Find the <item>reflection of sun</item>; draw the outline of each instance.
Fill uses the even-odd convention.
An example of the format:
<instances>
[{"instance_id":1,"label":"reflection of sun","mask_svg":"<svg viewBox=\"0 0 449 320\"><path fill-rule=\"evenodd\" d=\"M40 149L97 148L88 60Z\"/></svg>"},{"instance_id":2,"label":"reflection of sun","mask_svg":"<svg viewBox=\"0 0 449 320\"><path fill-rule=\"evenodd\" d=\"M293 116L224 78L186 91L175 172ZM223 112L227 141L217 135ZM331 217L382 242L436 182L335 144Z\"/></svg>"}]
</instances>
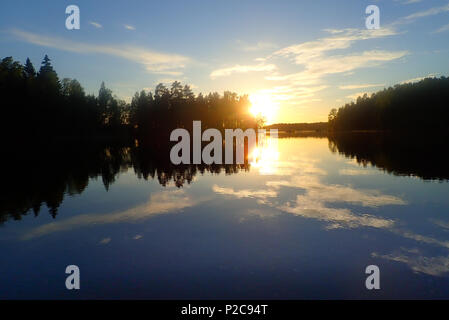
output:
<instances>
[{"instance_id":1,"label":"reflection of sun","mask_svg":"<svg viewBox=\"0 0 449 320\"><path fill-rule=\"evenodd\" d=\"M278 106L276 102L274 102L272 98L269 94L260 93L250 94L249 98L251 102L250 113L256 117L261 117L269 124L273 122L277 111Z\"/></svg>"},{"instance_id":2,"label":"reflection of sun","mask_svg":"<svg viewBox=\"0 0 449 320\"><path fill-rule=\"evenodd\" d=\"M258 145L252 152L252 159L251 166L257 168L260 174L274 174L277 170L277 163L279 159L279 154L278 149L277 138L266 137L265 139L259 139Z\"/></svg>"}]
</instances>

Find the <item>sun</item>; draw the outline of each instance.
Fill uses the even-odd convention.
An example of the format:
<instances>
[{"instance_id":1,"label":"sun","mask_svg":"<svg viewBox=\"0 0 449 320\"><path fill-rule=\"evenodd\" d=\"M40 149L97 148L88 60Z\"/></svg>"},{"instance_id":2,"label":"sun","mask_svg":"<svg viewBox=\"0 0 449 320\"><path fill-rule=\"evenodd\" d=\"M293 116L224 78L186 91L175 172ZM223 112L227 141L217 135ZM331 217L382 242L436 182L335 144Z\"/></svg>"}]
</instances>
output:
<instances>
[{"instance_id":1,"label":"sun","mask_svg":"<svg viewBox=\"0 0 449 320\"><path fill-rule=\"evenodd\" d=\"M255 93L248 96L251 103L251 106L249 110L252 115L256 117L262 117L266 122L268 124L272 123L275 119L278 107L277 103L273 101L272 97L268 94L260 93Z\"/></svg>"}]
</instances>

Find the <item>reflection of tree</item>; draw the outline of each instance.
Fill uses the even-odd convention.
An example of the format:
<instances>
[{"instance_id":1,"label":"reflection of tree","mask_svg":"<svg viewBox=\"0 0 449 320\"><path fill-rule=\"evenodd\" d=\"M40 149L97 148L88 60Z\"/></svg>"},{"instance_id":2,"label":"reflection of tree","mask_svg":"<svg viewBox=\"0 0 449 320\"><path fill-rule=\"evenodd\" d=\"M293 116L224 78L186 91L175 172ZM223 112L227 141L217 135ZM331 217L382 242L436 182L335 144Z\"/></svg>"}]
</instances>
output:
<instances>
[{"instance_id":1,"label":"reflection of tree","mask_svg":"<svg viewBox=\"0 0 449 320\"><path fill-rule=\"evenodd\" d=\"M8 152L3 152L0 163L3 169L2 177L3 191L0 195L0 223L12 218L18 220L24 215L32 211L37 216L41 210L42 205L46 206L52 216L56 217L58 210L66 195L72 196L82 193L87 187L91 179L100 178L107 191L120 173L132 168L139 179L157 179L160 184L164 186L171 184L181 187L185 184L190 184L196 175L208 172L218 174L224 172L228 174L236 173L242 170L249 170L249 165L182 165L178 166L172 165L169 159L169 145L162 148L118 145L66 143L65 144L39 145L23 147L15 146L7 148Z\"/></svg>"},{"instance_id":2,"label":"reflection of tree","mask_svg":"<svg viewBox=\"0 0 449 320\"><path fill-rule=\"evenodd\" d=\"M352 159L356 159L357 163L366 166L370 164L396 175L417 176L426 180L445 180L449 179L449 168L447 164L449 161L446 150L449 135L432 136L415 134L411 135L360 133L341 133L329 136L329 149L334 153L338 152Z\"/></svg>"}]
</instances>

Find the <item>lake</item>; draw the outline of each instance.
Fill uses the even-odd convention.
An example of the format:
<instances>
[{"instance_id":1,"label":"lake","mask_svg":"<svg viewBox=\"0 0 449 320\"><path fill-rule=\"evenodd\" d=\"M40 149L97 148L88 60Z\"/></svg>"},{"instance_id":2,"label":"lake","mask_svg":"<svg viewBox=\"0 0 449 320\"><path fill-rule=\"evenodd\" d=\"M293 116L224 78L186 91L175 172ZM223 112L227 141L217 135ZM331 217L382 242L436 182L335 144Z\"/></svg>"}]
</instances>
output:
<instances>
[{"instance_id":1,"label":"lake","mask_svg":"<svg viewBox=\"0 0 449 320\"><path fill-rule=\"evenodd\" d=\"M139 144L101 148L42 150L38 148L7 153L8 166L4 166L2 200L0 211L0 299L226 299L449 298L449 192L447 159L437 153L432 143L409 141L402 146L390 138L364 134L356 137L283 137L259 150L259 161L246 165L182 166L176 167L164 162L160 154ZM366 290L365 267L376 264L380 270L380 290ZM67 290L65 285L67 265L77 265L80 270L80 290Z\"/></svg>"}]
</instances>

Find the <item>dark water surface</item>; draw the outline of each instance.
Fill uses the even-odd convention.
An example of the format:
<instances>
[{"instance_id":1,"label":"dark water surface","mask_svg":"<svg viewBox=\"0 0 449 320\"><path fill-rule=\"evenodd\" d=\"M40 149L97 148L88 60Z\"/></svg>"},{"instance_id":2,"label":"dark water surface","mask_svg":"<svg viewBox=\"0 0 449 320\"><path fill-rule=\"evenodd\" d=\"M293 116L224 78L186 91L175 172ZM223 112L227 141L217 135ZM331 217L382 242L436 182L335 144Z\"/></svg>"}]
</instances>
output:
<instances>
[{"instance_id":1,"label":"dark water surface","mask_svg":"<svg viewBox=\"0 0 449 320\"><path fill-rule=\"evenodd\" d=\"M259 162L244 166L195 166L173 167L159 159L158 155L142 146L85 149L83 153L72 149L56 156L46 151L21 156L21 162L2 169L4 178L0 209L0 299L31 298L147 298L151 299L184 298L285 299L308 298L449 298L449 192L447 160L432 153L431 145L426 152L371 136L358 139L341 137L327 138L296 137L279 139L277 149L269 145L259 152ZM369 291L365 287L365 267L373 264L380 267L382 289ZM77 265L81 273L81 290L65 289L65 267L72 264Z\"/></svg>"}]
</instances>

